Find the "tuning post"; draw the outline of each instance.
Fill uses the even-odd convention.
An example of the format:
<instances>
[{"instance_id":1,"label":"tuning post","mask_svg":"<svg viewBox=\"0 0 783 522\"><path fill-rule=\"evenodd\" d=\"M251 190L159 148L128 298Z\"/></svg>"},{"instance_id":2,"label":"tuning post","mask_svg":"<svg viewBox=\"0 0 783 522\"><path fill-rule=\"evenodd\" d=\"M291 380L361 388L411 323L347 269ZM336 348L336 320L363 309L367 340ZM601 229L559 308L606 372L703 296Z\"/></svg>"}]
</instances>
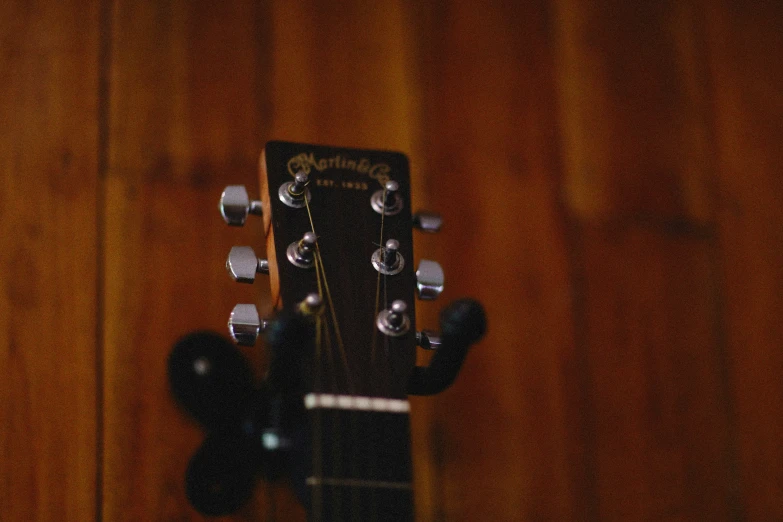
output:
<instances>
[{"instance_id":1,"label":"tuning post","mask_svg":"<svg viewBox=\"0 0 783 522\"><path fill-rule=\"evenodd\" d=\"M256 273L269 274L269 265L268 260L258 258L251 247L245 246L236 246L231 248L230 252L226 261L226 269L235 281L243 283L254 283Z\"/></svg>"},{"instance_id":2,"label":"tuning post","mask_svg":"<svg viewBox=\"0 0 783 522\"><path fill-rule=\"evenodd\" d=\"M258 215L262 215L262 204L260 200L250 200L246 188L242 185L229 185L224 190L221 195L218 207L224 220L228 225L235 226L243 226L249 214Z\"/></svg>"},{"instance_id":3,"label":"tuning post","mask_svg":"<svg viewBox=\"0 0 783 522\"><path fill-rule=\"evenodd\" d=\"M406 313L407 309L406 303L401 300L395 300L389 309L385 309L380 312L376 320L376 324L379 330L387 336L398 337L406 334L410 328L410 319Z\"/></svg>"},{"instance_id":4,"label":"tuning post","mask_svg":"<svg viewBox=\"0 0 783 522\"><path fill-rule=\"evenodd\" d=\"M304 234L302 239L294 242L289 245L286 252L288 260L297 267L308 269L313 267L315 263L315 250L317 238L313 232L309 231Z\"/></svg>"},{"instance_id":5,"label":"tuning post","mask_svg":"<svg viewBox=\"0 0 783 522\"><path fill-rule=\"evenodd\" d=\"M389 239L382 248L377 249L373 254L371 258L371 262L374 268L383 275L394 275L399 273L403 270L405 263L403 256L399 252L399 242L394 239Z\"/></svg>"},{"instance_id":6,"label":"tuning post","mask_svg":"<svg viewBox=\"0 0 783 522\"><path fill-rule=\"evenodd\" d=\"M323 310L323 298L317 293L309 293L303 301L299 303L298 308L301 314L307 316L320 314Z\"/></svg>"},{"instance_id":7,"label":"tuning post","mask_svg":"<svg viewBox=\"0 0 783 522\"><path fill-rule=\"evenodd\" d=\"M377 213L388 216L394 215L400 212L403 206L402 198L399 193L399 185L396 181L390 180L384 184L384 189L376 191L371 197L371 206Z\"/></svg>"},{"instance_id":8,"label":"tuning post","mask_svg":"<svg viewBox=\"0 0 783 522\"><path fill-rule=\"evenodd\" d=\"M255 304L237 304L231 312L228 322L228 329L232 338L237 344L245 346L253 346L261 332L265 331L269 325L269 321L265 319L260 318Z\"/></svg>"},{"instance_id":9,"label":"tuning post","mask_svg":"<svg viewBox=\"0 0 783 522\"><path fill-rule=\"evenodd\" d=\"M440 214L425 211L421 211L413 214L413 226L421 231L429 233L435 233L440 231L443 220Z\"/></svg>"},{"instance_id":10,"label":"tuning post","mask_svg":"<svg viewBox=\"0 0 783 522\"><path fill-rule=\"evenodd\" d=\"M418 298L421 300L434 300L441 294L444 288L445 279L443 270L439 263L429 260L421 260L417 269L416 274L417 283L416 285Z\"/></svg>"},{"instance_id":11,"label":"tuning post","mask_svg":"<svg viewBox=\"0 0 783 522\"><path fill-rule=\"evenodd\" d=\"M424 330L416 333L416 341L417 345L424 349L429 350L435 350L439 348L441 344L441 335L439 332L431 330Z\"/></svg>"},{"instance_id":12,"label":"tuning post","mask_svg":"<svg viewBox=\"0 0 783 522\"><path fill-rule=\"evenodd\" d=\"M294 181L283 183L278 190L279 199L288 206L294 208L303 208L311 199L311 194L307 187L309 183L309 177L304 171L300 171L295 174Z\"/></svg>"}]
</instances>

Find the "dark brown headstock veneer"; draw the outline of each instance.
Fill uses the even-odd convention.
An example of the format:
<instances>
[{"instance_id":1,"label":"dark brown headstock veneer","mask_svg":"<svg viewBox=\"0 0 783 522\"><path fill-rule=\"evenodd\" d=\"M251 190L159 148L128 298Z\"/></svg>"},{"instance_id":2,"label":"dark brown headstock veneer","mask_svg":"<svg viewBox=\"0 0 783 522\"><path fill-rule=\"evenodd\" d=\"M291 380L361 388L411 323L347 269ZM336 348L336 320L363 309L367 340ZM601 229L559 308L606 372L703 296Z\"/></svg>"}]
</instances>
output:
<instances>
[{"instance_id":1,"label":"dark brown headstock veneer","mask_svg":"<svg viewBox=\"0 0 783 522\"><path fill-rule=\"evenodd\" d=\"M281 142L269 142L260 158L260 180L273 302L278 310L293 310L311 293L322 294L324 308L319 320L318 359L313 361L313 392L405 399L407 379L415 362L415 288L408 160L404 155L394 152L339 148ZM376 327L376 315L397 299L406 302L410 326L406 334L398 337L385 336ZM290 244L300 241L307 231L316 233L320 266L301 268L291 263L286 255ZM390 239L397 239L404 266L396 275L381 275L371 264L372 255ZM292 182L297 172L307 173L309 200L306 207L292 208L280 200L279 189L285 183ZM383 190L387 181L396 181L401 209L394 215L382 215L371 207L372 194Z\"/></svg>"}]
</instances>

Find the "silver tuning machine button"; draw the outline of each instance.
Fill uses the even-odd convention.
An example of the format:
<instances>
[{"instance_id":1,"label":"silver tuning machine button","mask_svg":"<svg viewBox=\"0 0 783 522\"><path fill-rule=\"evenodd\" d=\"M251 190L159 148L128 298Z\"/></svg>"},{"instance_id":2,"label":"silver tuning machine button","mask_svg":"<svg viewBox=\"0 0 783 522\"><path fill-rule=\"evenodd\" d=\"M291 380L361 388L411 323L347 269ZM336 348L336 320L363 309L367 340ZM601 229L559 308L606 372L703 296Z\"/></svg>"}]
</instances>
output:
<instances>
[{"instance_id":1,"label":"silver tuning machine button","mask_svg":"<svg viewBox=\"0 0 783 522\"><path fill-rule=\"evenodd\" d=\"M439 214L429 212L421 211L413 214L413 226L421 231L429 233L435 233L440 231L443 220Z\"/></svg>"},{"instance_id":2,"label":"silver tuning machine button","mask_svg":"<svg viewBox=\"0 0 783 522\"><path fill-rule=\"evenodd\" d=\"M249 214L258 215L262 215L262 203L258 200L250 200L247 191L243 185L228 185L220 196L219 209L222 217L227 224L233 226L243 226Z\"/></svg>"},{"instance_id":3,"label":"silver tuning machine button","mask_svg":"<svg viewBox=\"0 0 783 522\"><path fill-rule=\"evenodd\" d=\"M230 275L235 281L243 283L254 283L256 273L269 274L269 269L268 260L258 258L251 247L245 246L236 246L231 248L226 263L226 268Z\"/></svg>"},{"instance_id":4,"label":"silver tuning machine button","mask_svg":"<svg viewBox=\"0 0 783 522\"><path fill-rule=\"evenodd\" d=\"M416 339L417 345L427 350L435 350L439 348L441 344L441 337L440 333L432 330L424 330L416 333Z\"/></svg>"},{"instance_id":5,"label":"silver tuning machine button","mask_svg":"<svg viewBox=\"0 0 783 522\"><path fill-rule=\"evenodd\" d=\"M233 340L238 344L244 346L253 346L261 332L265 331L269 323L266 319L260 319L255 305L251 304L237 304L231 312L228 322L228 330Z\"/></svg>"},{"instance_id":6,"label":"silver tuning machine button","mask_svg":"<svg viewBox=\"0 0 783 522\"><path fill-rule=\"evenodd\" d=\"M434 300L441 294L444 288L445 279L443 270L439 263L429 260L421 260L416 271L417 284L416 285L419 300Z\"/></svg>"}]
</instances>

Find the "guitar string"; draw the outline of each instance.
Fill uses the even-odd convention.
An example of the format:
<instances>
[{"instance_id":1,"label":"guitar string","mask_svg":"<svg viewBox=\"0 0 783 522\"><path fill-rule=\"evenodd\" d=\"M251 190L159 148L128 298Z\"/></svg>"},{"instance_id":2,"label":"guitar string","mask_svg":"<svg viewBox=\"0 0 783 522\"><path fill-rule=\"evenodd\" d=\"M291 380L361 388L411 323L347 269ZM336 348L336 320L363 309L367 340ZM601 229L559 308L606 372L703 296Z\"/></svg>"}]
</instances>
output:
<instances>
[{"instance_id":1,"label":"guitar string","mask_svg":"<svg viewBox=\"0 0 783 522\"><path fill-rule=\"evenodd\" d=\"M334 307L317 238L316 239L316 272L319 295L323 297L323 290L325 289L337 340L350 389L353 391L345 350ZM330 367L333 360L331 346L331 337L327 321L322 321L319 316L316 320L316 340L318 361L320 358L320 353L322 345L321 330L322 325L325 336ZM373 341L371 347L371 358L373 370L375 368L375 356L377 341L377 328L373 327ZM379 272L376 282L375 317L377 317L379 306L381 273ZM358 514L357 498L355 493L352 497L352 517L355 521ZM373 521L377 518L375 496L372 491L371 508L371 515ZM334 497L335 515L339 517L339 501L336 488L332 490ZM385 213L381 213L380 248L383 249L383 238ZM312 231L315 235L313 219L309 204L305 197L305 202ZM384 350L388 364L390 354L388 337L384 336ZM387 278L385 274L383 280L384 302L388 301L387 286ZM339 439L339 427L335 421L332 426L335 439ZM339 468L339 445L333 455L335 459L335 467ZM320 495L318 495L318 506L316 516L320 519L322 507L320 503ZM350 414L352 431L357 432L354 416ZM375 469L375 459L371 459L371 467ZM388 387L391 383L385 382L380 386ZM386 189L384 185L383 197L385 201ZM322 467L318 458L317 468ZM320 453L320 436L319 439L319 447L317 453ZM323 274L323 287L320 281ZM352 468L357 467L354 460ZM316 373L320 373L320 364Z\"/></svg>"},{"instance_id":2,"label":"guitar string","mask_svg":"<svg viewBox=\"0 0 783 522\"><path fill-rule=\"evenodd\" d=\"M311 413L314 417L313 439L313 445L314 451L313 460L314 476L322 477L323 473L322 464L322 433L321 420L322 412L317 408ZM313 511L314 522L321 522L323 506L322 501L322 493L320 487L313 487L312 493ZM320 316L317 316L315 333L316 361L319 361L321 357L321 326L322 320ZM315 389L320 392L320 364L316 364L315 377ZM317 274L320 288L320 279Z\"/></svg>"},{"instance_id":3,"label":"guitar string","mask_svg":"<svg viewBox=\"0 0 783 522\"><path fill-rule=\"evenodd\" d=\"M334 330L344 369L347 384L350 392L355 393L345 350L337 319L320 250L319 240L314 226L314 222L308 199L304 198L312 233L316 235L315 245L316 249L315 264L319 282L319 294L323 298L323 290L325 290L328 306L331 313ZM333 369L333 356L331 338L327 321L323 321L324 337L326 344L326 356L330 365L334 389L337 390L336 379L336 373ZM339 444L332 446L333 475L340 476L340 470L341 450ZM340 518L340 504L339 491L336 487L331 490L333 510L332 517ZM337 420L340 414L336 413L332 423L332 436L335 441L341 440ZM320 372L321 362L320 356L317 360L317 366ZM321 468L319 475L324 474ZM323 287L320 282L321 277L323 281Z\"/></svg>"},{"instance_id":4,"label":"guitar string","mask_svg":"<svg viewBox=\"0 0 783 522\"><path fill-rule=\"evenodd\" d=\"M383 338L385 357L385 365L382 372L380 372L383 377L381 384L381 391L386 395L390 395L389 378L388 370L389 362L389 336L383 334ZM377 508L378 510L378 492L372 490L370 500L371 504L370 506L371 522L376 522L378 518ZM383 297L384 308L389 306L387 288L388 275L384 273L382 277ZM370 469L372 476L377 476L377 459L371 457L370 464ZM386 200L386 188L384 182L384 190L382 202ZM382 235L380 248L385 250L385 245ZM373 452L373 456L377 455L379 448L375 447ZM382 275L379 271L379 283ZM379 311L376 310L376 317ZM385 216L385 210L382 215ZM377 333L377 326L375 330Z\"/></svg>"},{"instance_id":5,"label":"guitar string","mask_svg":"<svg viewBox=\"0 0 783 522\"><path fill-rule=\"evenodd\" d=\"M381 273L379 270L376 279L375 304L372 325L373 330L371 348L371 370L377 376L381 373L376 365L377 343L378 330L375 324L375 319L378 315L379 311L380 297ZM369 497L371 521L375 521L377 518L376 509L375 492L372 488L368 493ZM384 242L385 212L381 212L380 234L378 246L383 254ZM373 447L369 453L369 471L371 476L375 476L376 465L375 450ZM381 393L383 387L377 378L372 381L377 393ZM381 201L385 201L387 193L386 185L384 184ZM372 441L373 445L376 441Z\"/></svg>"},{"instance_id":6,"label":"guitar string","mask_svg":"<svg viewBox=\"0 0 783 522\"><path fill-rule=\"evenodd\" d=\"M377 370L375 365L376 349L378 330L373 320L378 316L379 310L381 272L379 270L376 281L376 286L375 307L372 326L373 334L371 348L371 367L373 371L377 373ZM385 222L385 211L381 213L380 237L379 242L379 247L383 249L384 224ZM381 201L385 201L386 195L386 187L384 183L383 193Z\"/></svg>"},{"instance_id":7,"label":"guitar string","mask_svg":"<svg viewBox=\"0 0 783 522\"><path fill-rule=\"evenodd\" d=\"M330 334L328 322L323 321L324 337L326 344L326 357L330 375L331 377L331 385L333 390L338 390L337 373L335 370L334 351L333 351L331 335Z\"/></svg>"},{"instance_id":8,"label":"guitar string","mask_svg":"<svg viewBox=\"0 0 783 522\"><path fill-rule=\"evenodd\" d=\"M304 199L311 227L311 231L316 235L316 240L315 244L316 250L316 265L320 265L323 281L323 286L326 294L328 307L332 318L333 326L344 368L347 382L349 389L353 394L354 390L344 345L341 334L328 282L328 280L322 258L318 238L314 226L311 210L306 196Z\"/></svg>"},{"instance_id":9,"label":"guitar string","mask_svg":"<svg viewBox=\"0 0 783 522\"><path fill-rule=\"evenodd\" d=\"M314 375L314 389L318 392L323 392L322 385L322 367L320 363L323 355L323 330L328 341L329 335L327 323L320 314L316 314L315 323L315 337L316 361ZM315 476L321 477L323 473L322 422L322 412L316 408L313 413L314 417L313 424L313 444L314 450L313 465ZM320 487L314 487L312 492L313 512L314 521L320 521L323 514L323 493ZM323 290L321 268L316 261L315 266L318 295L323 299ZM312 232L315 234L312 216L306 198L305 200ZM327 356L331 361L331 344L330 341L327 345ZM317 235L316 237L316 248L317 246Z\"/></svg>"},{"instance_id":10,"label":"guitar string","mask_svg":"<svg viewBox=\"0 0 783 522\"><path fill-rule=\"evenodd\" d=\"M322 257L316 242L317 261L321 266L322 273L324 274L323 281L332 320L332 324L337 342L344 369L349 391L353 394L355 391L347 358L347 356L340 329L327 278L326 277Z\"/></svg>"},{"instance_id":11,"label":"guitar string","mask_svg":"<svg viewBox=\"0 0 783 522\"><path fill-rule=\"evenodd\" d=\"M322 476L322 446L321 448L322 433L320 417L322 413L316 409L312 412L313 420L313 429L311 434L313 451L313 474L316 476ZM320 522L322 515L322 501L320 488L314 487L312 490L312 514L314 522ZM320 360L322 348L321 331L321 319L320 315L316 315L315 320L315 357L316 361ZM317 393L321 391L321 376L320 365L316 365L314 373L314 389ZM320 296L321 292L320 274L316 266L316 279Z\"/></svg>"},{"instance_id":12,"label":"guitar string","mask_svg":"<svg viewBox=\"0 0 783 522\"><path fill-rule=\"evenodd\" d=\"M390 395L392 391L389 376L389 368L391 363L390 354L390 336L384 334L384 352L386 365L384 374L386 378L384 382L386 393ZM383 284L384 300L385 306L390 306L387 291L387 275L384 273L383 280Z\"/></svg>"}]
</instances>

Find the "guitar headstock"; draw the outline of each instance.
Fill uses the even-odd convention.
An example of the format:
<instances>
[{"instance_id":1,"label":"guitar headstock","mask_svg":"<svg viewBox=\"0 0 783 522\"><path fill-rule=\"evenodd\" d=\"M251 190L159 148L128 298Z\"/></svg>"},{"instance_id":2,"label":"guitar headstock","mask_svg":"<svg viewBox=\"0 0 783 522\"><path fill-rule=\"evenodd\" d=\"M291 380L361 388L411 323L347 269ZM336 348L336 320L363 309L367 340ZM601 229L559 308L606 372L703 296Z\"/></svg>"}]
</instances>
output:
<instances>
[{"instance_id":1,"label":"guitar headstock","mask_svg":"<svg viewBox=\"0 0 783 522\"><path fill-rule=\"evenodd\" d=\"M235 250L229 258L229 268L236 279L246 281L259 269L269 273L274 308L281 312L311 315L315 326L315 348L305 373L312 380L306 387L314 393L399 398L405 398L407 380L415 361L416 332L415 311L416 274L414 268L412 229L423 221L437 219L428 213L414 219L410 202L410 177L407 157L395 152L337 148L282 142L269 142L261 155L259 168L261 201L268 259L256 264L254 254L242 252L249 259L243 263ZM434 298L443 287L442 272L436 263L424 262L422 290L424 298ZM252 267L245 276L231 265ZM235 339L242 340L242 328L232 327Z\"/></svg>"},{"instance_id":2,"label":"guitar headstock","mask_svg":"<svg viewBox=\"0 0 783 522\"><path fill-rule=\"evenodd\" d=\"M249 377L237 385L234 373L252 374L237 351L213 334L194 334L181 339L170 356L169 375L175 397L211 434L192 460L186 473L189 500L204 514L226 514L251 495L253 477L262 472L269 477L288 472L303 503L321 520L338 520L349 504L355 519L369 519L380 513L394 521L412 520L411 469L407 396L436 394L453 383L470 345L482 336L486 325L482 307L468 298L451 304L441 315L442 333L416 330L415 298L434 299L443 291L443 271L435 261L422 260L414 271L413 228L434 233L442 224L436 214L411 212L409 160L398 152L338 148L283 142L269 142L260 156L260 200L251 200L244 186L228 186L220 198L220 213L229 225L242 226L250 215L263 215L267 259L258 258L252 246L232 247L225 266L235 282L253 283L258 274L269 274L274 318L261 319L254 304L238 304L229 315L229 331L236 344L252 346L265 331L271 366L260 388L255 388ZM415 345L437 350L428 367L415 367ZM241 453L224 452L226 446L240 447ZM372 495L357 495L368 487Z\"/></svg>"},{"instance_id":3,"label":"guitar headstock","mask_svg":"<svg viewBox=\"0 0 783 522\"><path fill-rule=\"evenodd\" d=\"M312 293L322 302L315 308L316 344L311 370L313 392L370 396L405 397L406 380L415 361L415 319L412 220L408 161L404 155L392 152L332 148L271 141L265 148L260 161L260 184L265 210L264 217L272 294L276 309L294 311ZM399 328L382 333L378 325L396 300L406 309L399 314ZM297 198L297 175L304 183ZM305 252L306 263L297 262L300 252Z\"/></svg>"}]
</instances>

